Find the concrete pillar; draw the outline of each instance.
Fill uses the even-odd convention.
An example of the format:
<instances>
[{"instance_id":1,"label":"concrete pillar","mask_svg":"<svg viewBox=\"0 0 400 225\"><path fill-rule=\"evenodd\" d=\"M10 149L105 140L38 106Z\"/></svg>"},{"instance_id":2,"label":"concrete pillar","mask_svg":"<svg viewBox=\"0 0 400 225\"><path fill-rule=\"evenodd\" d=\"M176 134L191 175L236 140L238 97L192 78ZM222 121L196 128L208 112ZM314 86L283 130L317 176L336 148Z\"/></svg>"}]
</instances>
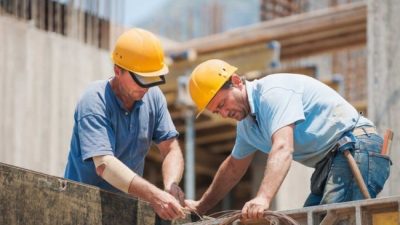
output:
<instances>
[{"instance_id":1,"label":"concrete pillar","mask_svg":"<svg viewBox=\"0 0 400 225\"><path fill-rule=\"evenodd\" d=\"M400 38L400 2L397 0L387 0L383 1L375 0L368 0L368 34L367 38L368 42L368 108L369 116L375 123L379 131L383 134L386 128L391 128L394 132L394 137L391 150L391 157L394 164L391 168L391 174L389 179L381 196L392 195L399 195L400 193L400 169L399 161L400 157L400 142L399 144L400 135L400 46L399 42Z\"/></svg>"}]
</instances>

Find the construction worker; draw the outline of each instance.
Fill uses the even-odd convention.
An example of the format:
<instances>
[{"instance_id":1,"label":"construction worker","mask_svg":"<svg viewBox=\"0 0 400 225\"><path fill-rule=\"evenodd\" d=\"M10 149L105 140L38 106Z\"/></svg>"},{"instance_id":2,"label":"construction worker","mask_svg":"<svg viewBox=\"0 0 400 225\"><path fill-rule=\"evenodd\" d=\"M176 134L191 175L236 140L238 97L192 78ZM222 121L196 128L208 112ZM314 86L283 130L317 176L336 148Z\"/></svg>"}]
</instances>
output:
<instances>
[{"instance_id":1,"label":"construction worker","mask_svg":"<svg viewBox=\"0 0 400 225\"><path fill-rule=\"evenodd\" d=\"M257 150L267 154L267 162L262 182L255 197L246 203L242 209L242 219L261 219L265 210L269 209L271 202L285 178L293 160L297 161L307 166L316 168L311 180L311 192L304 205L308 206L362 199L363 197L353 178L344 154L339 153L345 149L350 149L368 186L370 196L375 197L380 192L389 175L390 159L386 156L380 154L382 139L377 133L373 123L366 118L357 113L356 109L331 88L311 77L297 74L273 74L251 82L244 80L235 73L237 68L221 60L213 59L204 62L197 66L192 73L189 82L189 92L200 113L205 109L213 113L237 120L237 136L232 152L220 166L210 186L199 201L185 200L186 206L202 215L224 197L246 172Z\"/></svg>"},{"instance_id":2,"label":"construction worker","mask_svg":"<svg viewBox=\"0 0 400 225\"><path fill-rule=\"evenodd\" d=\"M107 80L97 81L90 84L77 104L74 116L74 125L67 166L65 172L65 178L97 186L103 189L115 192L123 192L149 202L157 214L162 218L168 220L184 217L183 206L184 194L178 185L181 179L183 171L183 156L177 140L178 135L167 108L166 100L161 91L156 85L165 84L165 76L168 72L168 68L164 61L163 51L159 39L153 34L143 29L135 28L123 33L118 39L112 54L114 76ZM141 177L143 173L145 158L153 141L163 157L162 172L165 192Z\"/></svg>"}]
</instances>

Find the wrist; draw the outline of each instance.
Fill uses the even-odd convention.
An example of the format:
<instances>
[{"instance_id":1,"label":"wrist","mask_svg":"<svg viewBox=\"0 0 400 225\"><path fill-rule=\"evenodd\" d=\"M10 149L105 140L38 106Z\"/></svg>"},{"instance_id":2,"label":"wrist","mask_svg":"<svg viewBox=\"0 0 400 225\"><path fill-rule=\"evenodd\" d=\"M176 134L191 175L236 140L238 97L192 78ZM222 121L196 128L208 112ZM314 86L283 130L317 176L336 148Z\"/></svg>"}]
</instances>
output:
<instances>
[{"instance_id":1,"label":"wrist","mask_svg":"<svg viewBox=\"0 0 400 225\"><path fill-rule=\"evenodd\" d=\"M207 207L208 205L207 203L203 201L203 198L201 198L198 202L197 200L197 205L196 207L197 213L201 214L199 215L203 215L210 209Z\"/></svg>"},{"instance_id":2,"label":"wrist","mask_svg":"<svg viewBox=\"0 0 400 225\"><path fill-rule=\"evenodd\" d=\"M165 194L166 192L158 188L156 188L151 190L148 197L149 199L145 200L147 201L152 205L159 205L163 200L162 201L163 197L161 196L165 196Z\"/></svg>"},{"instance_id":3,"label":"wrist","mask_svg":"<svg viewBox=\"0 0 400 225\"><path fill-rule=\"evenodd\" d=\"M133 196L144 200L150 202L154 202L152 201L158 197L163 191L152 184L141 178L141 177L138 176L133 179L132 180L129 187L129 194Z\"/></svg>"},{"instance_id":4,"label":"wrist","mask_svg":"<svg viewBox=\"0 0 400 225\"><path fill-rule=\"evenodd\" d=\"M261 199L264 201L269 201L271 199L268 194L269 193L261 192L259 191L256 196L256 198Z\"/></svg>"},{"instance_id":5,"label":"wrist","mask_svg":"<svg viewBox=\"0 0 400 225\"><path fill-rule=\"evenodd\" d=\"M200 203L197 207L197 213L201 215L203 215L209 210L205 208L204 208Z\"/></svg>"},{"instance_id":6,"label":"wrist","mask_svg":"<svg viewBox=\"0 0 400 225\"><path fill-rule=\"evenodd\" d=\"M164 190L168 190L174 185L179 186L179 182L173 181L169 181L171 182L166 182L164 185Z\"/></svg>"}]
</instances>

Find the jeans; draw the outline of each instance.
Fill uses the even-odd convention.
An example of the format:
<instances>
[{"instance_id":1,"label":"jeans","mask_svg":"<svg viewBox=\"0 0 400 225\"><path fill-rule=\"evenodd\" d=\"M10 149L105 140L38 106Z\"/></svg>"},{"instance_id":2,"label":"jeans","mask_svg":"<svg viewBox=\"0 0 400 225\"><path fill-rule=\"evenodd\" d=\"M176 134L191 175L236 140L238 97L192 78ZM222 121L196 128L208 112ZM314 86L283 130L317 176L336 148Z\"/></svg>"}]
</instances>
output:
<instances>
[{"instance_id":1,"label":"jeans","mask_svg":"<svg viewBox=\"0 0 400 225\"><path fill-rule=\"evenodd\" d=\"M375 134L362 134L364 135L357 136L355 145L351 152L362 174L365 183L372 198L375 198L382 189L389 176L391 162L389 157L385 155L381 155L380 151L382 147L383 141L381 137ZM305 207L309 206L358 200L364 199L364 198L354 178L345 156L339 151L334 157L332 166L328 175L328 178L322 195L318 195L311 193L308 197L304 205Z\"/></svg>"}]
</instances>

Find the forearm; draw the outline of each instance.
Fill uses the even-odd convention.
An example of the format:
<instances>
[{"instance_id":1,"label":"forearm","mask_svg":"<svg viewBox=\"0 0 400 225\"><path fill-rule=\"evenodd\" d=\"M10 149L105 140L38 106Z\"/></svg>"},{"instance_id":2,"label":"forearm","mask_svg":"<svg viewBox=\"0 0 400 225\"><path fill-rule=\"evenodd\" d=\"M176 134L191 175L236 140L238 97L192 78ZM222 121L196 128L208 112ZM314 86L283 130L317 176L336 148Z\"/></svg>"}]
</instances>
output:
<instances>
[{"instance_id":1,"label":"forearm","mask_svg":"<svg viewBox=\"0 0 400 225\"><path fill-rule=\"evenodd\" d=\"M96 167L96 173L105 180L113 186L118 189L124 192L146 200L148 201L152 199L152 197L160 191L159 189L139 176L135 173L118 159L113 156L109 155L99 156L93 157L93 160Z\"/></svg>"},{"instance_id":2,"label":"forearm","mask_svg":"<svg viewBox=\"0 0 400 225\"><path fill-rule=\"evenodd\" d=\"M165 157L163 161L162 167L162 171L164 186L165 189L170 187L173 183L179 184L182 178L182 176L184 168L184 163L182 154L180 149L179 148L175 148L170 151Z\"/></svg>"},{"instance_id":3,"label":"forearm","mask_svg":"<svg viewBox=\"0 0 400 225\"><path fill-rule=\"evenodd\" d=\"M139 176L137 176L130 182L129 189L129 194L135 197L137 197L144 200L148 202L152 202L156 198L154 197L158 195L163 191L143 178Z\"/></svg>"},{"instance_id":4,"label":"forearm","mask_svg":"<svg viewBox=\"0 0 400 225\"><path fill-rule=\"evenodd\" d=\"M292 161L292 149L279 149L278 151L274 151L274 149L272 149L271 153L268 157L266 168L264 173L264 177L261 184L258 192L256 197L261 197L266 199L269 203L273 198L279 189L285 178L290 168Z\"/></svg>"},{"instance_id":5,"label":"forearm","mask_svg":"<svg viewBox=\"0 0 400 225\"><path fill-rule=\"evenodd\" d=\"M292 161L292 155L294 150L293 143L293 135L294 123L277 130L272 136L272 145L271 150L268 156L267 164L265 168L264 176L257 194L256 197L245 203L244 207L242 209L242 218L246 220L249 219L259 219L264 218L264 212L270 208L270 203L277 192L288 172Z\"/></svg>"},{"instance_id":6,"label":"forearm","mask_svg":"<svg viewBox=\"0 0 400 225\"><path fill-rule=\"evenodd\" d=\"M244 174L248 166L243 167L239 167L235 166L232 162L232 156L229 156L221 165L218 170L215 176L211 185L203 195L199 202L198 213L203 214L216 205L233 187L233 186L237 184Z\"/></svg>"}]
</instances>

